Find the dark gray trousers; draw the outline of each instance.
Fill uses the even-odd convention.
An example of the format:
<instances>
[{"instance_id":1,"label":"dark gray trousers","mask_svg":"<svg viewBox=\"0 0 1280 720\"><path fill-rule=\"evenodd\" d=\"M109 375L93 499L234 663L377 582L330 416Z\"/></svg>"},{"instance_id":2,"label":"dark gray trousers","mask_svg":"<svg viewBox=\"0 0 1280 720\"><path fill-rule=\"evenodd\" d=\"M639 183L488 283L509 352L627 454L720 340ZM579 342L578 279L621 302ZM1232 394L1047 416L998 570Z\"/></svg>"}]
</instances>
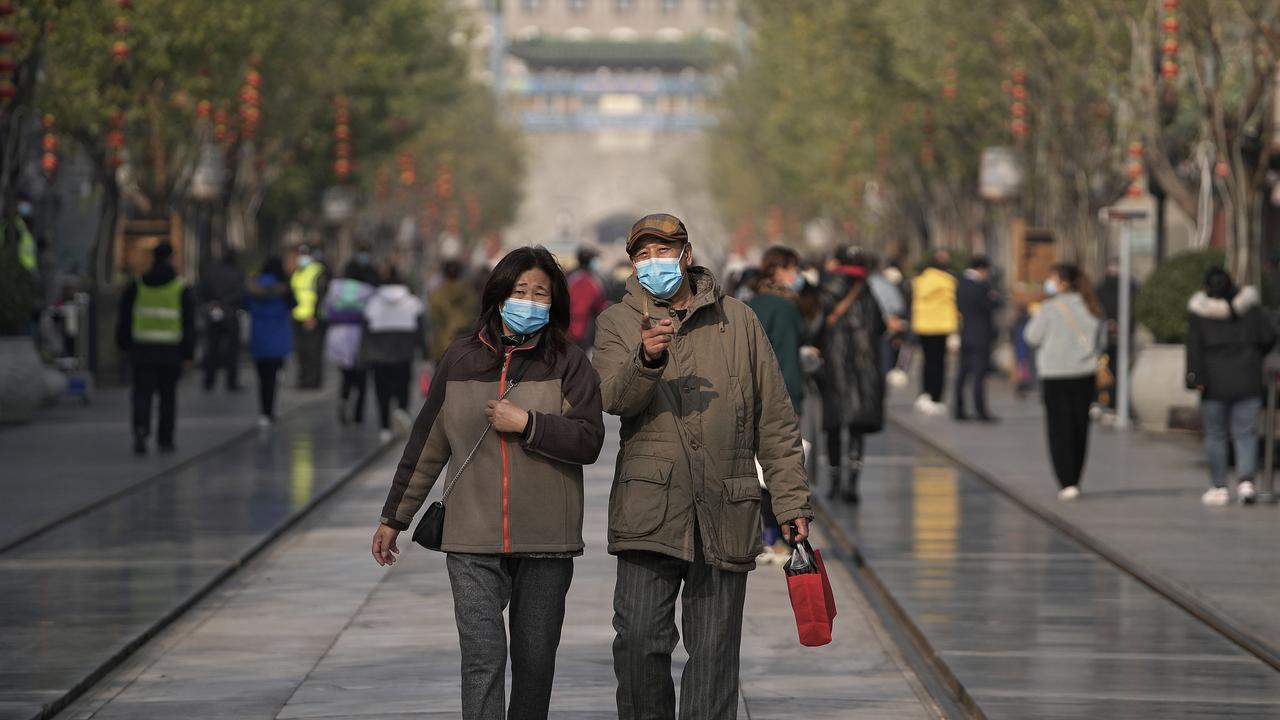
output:
<instances>
[{"instance_id":1,"label":"dark gray trousers","mask_svg":"<svg viewBox=\"0 0 1280 720\"><path fill-rule=\"evenodd\" d=\"M720 570L704 562L700 550L692 563L652 552L628 551L618 554L618 572L614 600L616 637L613 647L615 671L619 685L617 696L619 720L675 720L676 712L675 695L671 672L671 655L680 637L674 621L676 597L681 597L683 641L690 658L681 676L680 717L692 720L736 720L737 711L740 648L747 574Z\"/></svg>"},{"instance_id":2,"label":"dark gray trousers","mask_svg":"<svg viewBox=\"0 0 1280 720\"><path fill-rule=\"evenodd\" d=\"M449 553L446 560L452 589L462 657L462 711L464 720L546 720L553 683L555 662L565 611L565 597L572 581L573 561L567 558L515 558L493 555ZM505 710L505 675L508 646L502 611L509 606L512 689L509 710Z\"/></svg>"}]
</instances>

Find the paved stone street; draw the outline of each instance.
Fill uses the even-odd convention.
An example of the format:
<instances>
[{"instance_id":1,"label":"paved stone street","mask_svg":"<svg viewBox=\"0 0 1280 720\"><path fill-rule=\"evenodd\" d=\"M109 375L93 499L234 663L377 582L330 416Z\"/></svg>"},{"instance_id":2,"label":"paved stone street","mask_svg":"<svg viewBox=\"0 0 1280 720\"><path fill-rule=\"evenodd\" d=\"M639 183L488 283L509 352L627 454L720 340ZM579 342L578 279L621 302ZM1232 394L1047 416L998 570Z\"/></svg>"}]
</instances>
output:
<instances>
[{"instance_id":1,"label":"paved stone street","mask_svg":"<svg viewBox=\"0 0 1280 720\"><path fill-rule=\"evenodd\" d=\"M366 548L396 458L390 452L290 533L92 689L60 718L363 718L457 717L459 660L452 602L442 557L415 547L402 535L403 559L390 571L375 566ZM751 575L744 636L740 717L757 719L808 718L933 718L910 675L842 566L831 564L839 609L835 643L820 649L799 646L781 569L773 565ZM560 654L552 718L615 718L610 625L614 560L603 551L606 509L613 453L607 449L603 461L590 469L587 485L587 555L577 560Z\"/></svg>"}]
</instances>

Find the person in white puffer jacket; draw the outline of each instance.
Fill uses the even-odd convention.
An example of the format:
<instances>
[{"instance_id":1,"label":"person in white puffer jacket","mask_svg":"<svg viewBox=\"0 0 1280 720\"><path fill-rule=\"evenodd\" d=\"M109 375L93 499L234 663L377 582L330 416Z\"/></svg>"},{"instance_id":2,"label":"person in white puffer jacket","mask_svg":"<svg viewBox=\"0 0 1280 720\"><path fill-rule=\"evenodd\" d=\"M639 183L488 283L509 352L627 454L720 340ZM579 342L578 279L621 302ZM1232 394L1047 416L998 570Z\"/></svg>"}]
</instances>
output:
<instances>
[{"instance_id":1,"label":"person in white puffer jacket","mask_svg":"<svg viewBox=\"0 0 1280 720\"><path fill-rule=\"evenodd\" d=\"M412 422L408 409L413 361L417 353L428 358L426 307L402 282L396 270L392 267L387 274L387 281L374 292L364 310L365 324L361 350L362 363L372 371L383 441L391 440L393 419L398 430L405 435ZM393 413L391 403L397 403Z\"/></svg>"}]
</instances>

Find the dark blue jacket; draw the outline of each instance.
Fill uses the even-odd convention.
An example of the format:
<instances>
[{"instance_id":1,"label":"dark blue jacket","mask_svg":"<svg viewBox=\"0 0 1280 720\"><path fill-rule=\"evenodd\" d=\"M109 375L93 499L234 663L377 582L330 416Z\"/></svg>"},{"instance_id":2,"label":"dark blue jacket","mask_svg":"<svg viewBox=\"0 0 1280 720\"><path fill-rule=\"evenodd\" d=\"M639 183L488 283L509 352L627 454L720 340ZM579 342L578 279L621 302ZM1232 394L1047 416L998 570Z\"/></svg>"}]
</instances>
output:
<instances>
[{"instance_id":1,"label":"dark blue jacket","mask_svg":"<svg viewBox=\"0 0 1280 720\"><path fill-rule=\"evenodd\" d=\"M966 275L959 280L956 293L957 307L962 318L961 337L961 347L977 350L989 350L997 338L994 315L1001 304L1000 296L993 289L989 282L977 280Z\"/></svg>"},{"instance_id":2,"label":"dark blue jacket","mask_svg":"<svg viewBox=\"0 0 1280 720\"><path fill-rule=\"evenodd\" d=\"M255 359L283 359L292 352L293 330L291 319L291 310L297 303L287 283L271 274L261 274L251 282L243 303L251 318L250 354Z\"/></svg>"}]
</instances>

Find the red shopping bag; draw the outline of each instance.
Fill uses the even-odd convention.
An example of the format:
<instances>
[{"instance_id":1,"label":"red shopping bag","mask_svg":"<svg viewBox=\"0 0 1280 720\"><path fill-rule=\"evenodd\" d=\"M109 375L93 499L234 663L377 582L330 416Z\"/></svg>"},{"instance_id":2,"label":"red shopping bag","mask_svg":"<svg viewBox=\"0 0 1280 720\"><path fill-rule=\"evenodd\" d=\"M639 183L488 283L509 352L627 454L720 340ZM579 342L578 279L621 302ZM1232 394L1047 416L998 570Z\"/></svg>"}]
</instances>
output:
<instances>
[{"instance_id":1,"label":"red shopping bag","mask_svg":"<svg viewBox=\"0 0 1280 720\"><path fill-rule=\"evenodd\" d=\"M789 594L797 625L799 640L803 646L812 647L822 646L831 642L833 623L836 613L833 591L820 552L813 549L808 542L804 541L794 546L791 557L784 566Z\"/></svg>"}]
</instances>

